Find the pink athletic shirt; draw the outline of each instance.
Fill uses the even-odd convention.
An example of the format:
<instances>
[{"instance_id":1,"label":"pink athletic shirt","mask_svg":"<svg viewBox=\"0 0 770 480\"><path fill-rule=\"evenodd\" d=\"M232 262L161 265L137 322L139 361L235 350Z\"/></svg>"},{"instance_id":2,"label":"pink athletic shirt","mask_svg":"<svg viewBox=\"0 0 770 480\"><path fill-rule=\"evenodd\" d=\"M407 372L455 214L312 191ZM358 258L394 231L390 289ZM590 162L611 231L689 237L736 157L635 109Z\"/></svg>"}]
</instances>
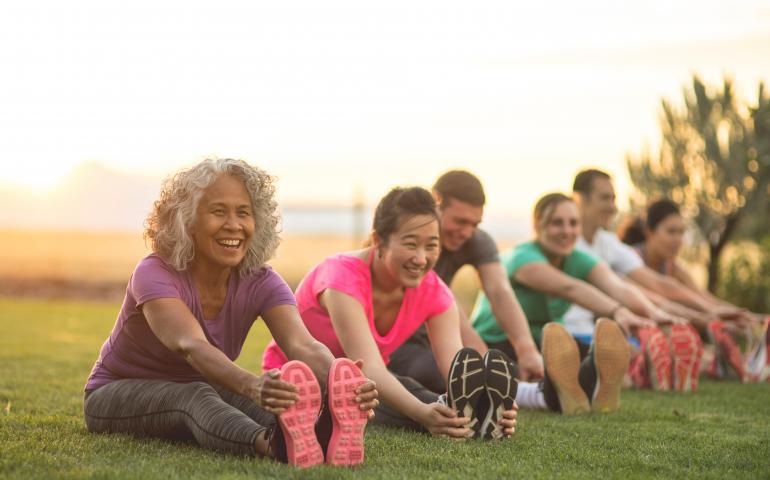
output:
<instances>
[{"instance_id":1,"label":"pink athletic shirt","mask_svg":"<svg viewBox=\"0 0 770 480\"><path fill-rule=\"evenodd\" d=\"M216 318L205 319L198 290L188 271L178 271L156 254L151 254L139 262L129 281L124 301L113 330L103 346L86 384L85 390L93 390L113 381L126 378L157 379L178 382L187 382L205 380L203 376L188 363L184 357L164 346L151 330L142 312L143 304L158 298L178 298L185 303L200 325L208 341L233 361L238 357L251 326L261 313L275 306L295 304L294 296L285 281L268 266L248 275L231 274L225 302Z\"/></svg>"},{"instance_id":2,"label":"pink athletic shirt","mask_svg":"<svg viewBox=\"0 0 770 480\"><path fill-rule=\"evenodd\" d=\"M384 362L388 363L390 354L401 345L427 320L448 310L454 301L453 293L440 278L431 270L416 288L406 288L399 313L390 331L383 335L378 333L374 324L372 301L372 282L369 263L357 257L343 254L337 254L326 259L307 274L298 287L296 293L297 305L302 318L311 335L329 348L335 357L345 356L327 311L320 305L318 298L327 288L335 289L351 296L361 304L366 314L369 329L378 347ZM288 359L275 342L271 341L263 355L263 369L280 368Z\"/></svg>"}]
</instances>

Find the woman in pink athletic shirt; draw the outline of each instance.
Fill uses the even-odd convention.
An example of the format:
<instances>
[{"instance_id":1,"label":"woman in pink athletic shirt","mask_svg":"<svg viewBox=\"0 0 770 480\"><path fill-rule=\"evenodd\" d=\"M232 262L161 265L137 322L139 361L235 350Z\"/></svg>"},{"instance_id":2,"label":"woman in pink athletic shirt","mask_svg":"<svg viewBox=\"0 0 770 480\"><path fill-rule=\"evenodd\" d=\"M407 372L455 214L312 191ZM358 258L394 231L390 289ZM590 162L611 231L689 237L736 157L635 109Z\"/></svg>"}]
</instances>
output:
<instances>
[{"instance_id":1,"label":"woman in pink athletic shirt","mask_svg":"<svg viewBox=\"0 0 770 480\"><path fill-rule=\"evenodd\" d=\"M239 159L206 160L167 179L147 221L145 234L154 252L140 261L130 279L121 311L86 384L84 411L88 431L132 433L136 435L195 441L203 447L243 455L269 456L304 466L324 462L319 440L335 439L330 418L325 439L312 433L322 401L316 376L325 388L328 374L341 368L356 377L349 399L364 423L378 403L374 383L363 378L354 362L335 360L329 349L310 335L302 322L292 293L282 278L265 264L278 245L276 204L272 177ZM249 330L257 317L262 317L276 341L293 361L283 371L271 370L260 376L235 365ZM296 435L282 418L300 409L315 409L308 421L308 455L297 455ZM335 463L360 463L364 456L362 443L354 458Z\"/></svg>"},{"instance_id":2,"label":"woman in pink athletic shirt","mask_svg":"<svg viewBox=\"0 0 770 480\"><path fill-rule=\"evenodd\" d=\"M463 393L453 389L453 382L467 381L466 387L480 378L477 391L487 391L483 379L469 371L450 377L449 406L439 396L408 377L397 377L387 369L389 355L425 322L439 368L446 379L451 370L458 373L463 360L467 366L477 361L482 378L484 366L496 362L484 361L478 353L463 348L460 336L459 318L452 293L432 270L440 252L439 221L433 196L427 190L417 187L392 189L380 202L376 210L370 247L331 256L318 265L303 279L296 292L298 308L310 333L329 348L334 355L364 359L364 374L376 382L382 403L371 422L459 438L468 437L502 438L512 434L516 425L515 380L510 375L505 399L488 397L494 415L482 419L475 397L467 410L459 408L456 401ZM264 353L263 368L277 368L285 362L287 354L273 341ZM512 365L501 359L497 364Z\"/></svg>"}]
</instances>

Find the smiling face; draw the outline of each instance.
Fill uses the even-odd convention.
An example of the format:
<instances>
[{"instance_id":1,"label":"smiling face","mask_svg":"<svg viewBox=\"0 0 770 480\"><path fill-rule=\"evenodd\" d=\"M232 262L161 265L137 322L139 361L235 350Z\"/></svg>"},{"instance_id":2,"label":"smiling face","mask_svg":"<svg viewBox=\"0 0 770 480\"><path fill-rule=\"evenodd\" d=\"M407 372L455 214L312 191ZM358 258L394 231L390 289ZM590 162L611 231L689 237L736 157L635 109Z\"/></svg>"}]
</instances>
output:
<instances>
[{"instance_id":1,"label":"smiling face","mask_svg":"<svg viewBox=\"0 0 770 480\"><path fill-rule=\"evenodd\" d=\"M590 193L582 197L581 207L582 213L587 220L604 228L608 228L611 222L617 213L616 200L615 192L611 181L606 178L597 177L592 180Z\"/></svg>"},{"instance_id":2,"label":"smiling face","mask_svg":"<svg viewBox=\"0 0 770 480\"><path fill-rule=\"evenodd\" d=\"M654 252L656 255L666 259L675 259L682 244L684 235L686 228L684 220L682 216L678 214L670 214L657 224L653 230L646 229L646 247L650 252Z\"/></svg>"},{"instance_id":3,"label":"smiling face","mask_svg":"<svg viewBox=\"0 0 770 480\"><path fill-rule=\"evenodd\" d=\"M220 175L205 189L197 209L192 234L195 245L195 254L193 263L213 269L234 268L242 261L249 247L255 228L255 223L249 194L241 180L229 175Z\"/></svg>"},{"instance_id":4,"label":"smiling face","mask_svg":"<svg viewBox=\"0 0 770 480\"><path fill-rule=\"evenodd\" d=\"M537 241L545 252L549 255L559 257L566 257L570 255L574 248L577 238L580 233L580 226L577 205L572 201L562 201L543 212L545 213L536 226L536 233Z\"/></svg>"},{"instance_id":5,"label":"smiling face","mask_svg":"<svg viewBox=\"0 0 770 480\"><path fill-rule=\"evenodd\" d=\"M375 239L375 248L383 255L377 259L382 263L390 281L407 288L417 287L425 276L434 266L440 253L439 226L435 217L431 215L416 215L403 220L398 229L389 236L386 243L382 243L379 239Z\"/></svg>"},{"instance_id":6,"label":"smiling face","mask_svg":"<svg viewBox=\"0 0 770 480\"><path fill-rule=\"evenodd\" d=\"M462 247L462 245L472 237L482 219L483 213L483 207L477 206L455 199L446 199L441 204L439 208L439 212L441 220L441 239L442 247L449 251L455 251Z\"/></svg>"}]
</instances>

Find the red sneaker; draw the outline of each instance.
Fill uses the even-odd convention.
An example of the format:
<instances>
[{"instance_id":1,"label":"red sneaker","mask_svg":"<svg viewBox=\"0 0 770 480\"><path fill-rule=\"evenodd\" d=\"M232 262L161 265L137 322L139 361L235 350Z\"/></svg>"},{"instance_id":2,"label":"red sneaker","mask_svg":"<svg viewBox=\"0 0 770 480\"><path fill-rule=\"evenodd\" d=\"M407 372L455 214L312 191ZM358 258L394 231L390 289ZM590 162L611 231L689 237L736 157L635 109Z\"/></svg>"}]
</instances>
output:
<instances>
[{"instance_id":1,"label":"red sneaker","mask_svg":"<svg viewBox=\"0 0 770 480\"><path fill-rule=\"evenodd\" d=\"M629 368L629 375L634 387L638 389L642 389L651 388L645 357L643 350L639 350L632 359Z\"/></svg>"},{"instance_id":2,"label":"red sneaker","mask_svg":"<svg viewBox=\"0 0 770 480\"><path fill-rule=\"evenodd\" d=\"M326 463L333 465L356 465L364 462L364 432L368 417L368 412L360 410L355 391L366 380L364 375L354 362L346 358L337 358L332 364L328 378L328 403L332 418L332 432L326 454Z\"/></svg>"},{"instance_id":3,"label":"red sneaker","mask_svg":"<svg viewBox=\"0 0 770 480\"><path fill-rule=\"evenodd\" d=\"M712 341L715 346L715 358L714 362L709 369L709 374L721 379L728 378L733 374L743 382L748 382L748 377L745 362L740 348L731 335L726 331L724 323L720 320L714 320L708 323L708 331Z\"/></svg>"},{"instance_id":4,"label":"red sneaker","mask_svg":"<svg viewBox=\"0 0 770 480\"><path fill-rule=\"evenodd\" d=\"M670 346L667 339L662 331L656 327L648 327L639 330L639 338L641 345L641 352L643 356L644 368L646 375L643 382L645 387L650 387L655 390L664 391L669 391L671 388L671 376L672 362Z\"/></svg>"},{"instance_id":5,"label":"red sneaker","mask_svg":"<svg viewBox=\"0 0 770 480\"><path fill-rule=\"evenodd\" d=\"M315 425L321 408L321 393L319 385L311 369L301 361L294 360L286 363L281 369L281 380L297 386L299 398L294 404L278 416L278 422L282 430L287 449L287 463L303 468L324 463L324 455L315 433Z\"/></svg>"},{"instance_id":6,"label":"red sneaker","mask_svg":"<svg viewBox=\"0 0 770 480\"><path fill-rule=\"evenodd\" d=\"M693 392L697 390L699 369L703 350L702 343L698 334L689 324L674 324L671 328L670 340L673 359L673 389L682 392Z\"/></svg>"}]
</instances>

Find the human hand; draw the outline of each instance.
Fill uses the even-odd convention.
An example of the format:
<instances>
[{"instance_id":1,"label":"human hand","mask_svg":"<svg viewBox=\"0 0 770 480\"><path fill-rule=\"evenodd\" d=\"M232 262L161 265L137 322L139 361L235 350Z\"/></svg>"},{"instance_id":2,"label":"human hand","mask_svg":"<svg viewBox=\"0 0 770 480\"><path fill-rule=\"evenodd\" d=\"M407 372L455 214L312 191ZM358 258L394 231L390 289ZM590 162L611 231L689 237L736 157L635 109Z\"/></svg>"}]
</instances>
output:
<instances>
[{"instance_id":1,"label":"human hand","mask_svg":"<svg viewBox=\"0 0 770 480\"><path fill-rule=\"evenodd\" d=\"M280 414L295 403L298 399L297 387L290 383L280 380L281 373L279 369L273 369L257 377L253 384L249 389L250 393L249 396L258 406L276 415Z\"/></svg>"},{"instance_id":2,"label":"human hand","mask_svg":"<svg viewBox=\"0 0 770 480\"><path fill-rule=\"evenodd\" d=\"M621 327L627 335L636 329L656 326L655 322L646 318L638 316L625 307L616 308L614 315L614 319Z\"/></svg>"},{"instance_id":3,"label":"human hand","mask_svg":"<svg viewBox=\"0 0 770 480\"><path fill-rule=\"evenodd\" d=\"M519 379L523 381L539 380L544 377L544 366L542 356L535 347L520 353L517 351L519 374Z\"/></svg>"},{"instance_id":4,"label":"human hand","mask_svg":"<svg viewBox=\"0 0 770 480\"><path fill-rule=\"evenodd\" d=\"M649 318L658 325L685 324L689 323L686 319L673 315L661 309L657 309L652 312Z\"/></svg>"},{"instance_id":5,"label":"human hand","mask_svg":"<svg viewBox=\"0 0 770 480\"><path fill-rule=\"evenodd\" d=\"M467 426L472 420L466 417L458 417L456 412L448 406L437 403L426 404L420 415L419 422L432 434L438 436L446 436L456 439L463 439L472 435L473 431Z\"/></svg>"},{"instance_id":6,"label":"human hand","mask_svg":"<svg viewBox=\"0 0 770 480\"><path fill-rule=\"evenodd\" d=\"M509 437L515 433L515 428L517 424L518 408L519 410L518 404L514 401L512 410L507 410L503 412L503 418L500 419L499 424L504 427L503 431L506 437Z\"/></svg>"},{"instance_id":7,"label":"human hand","mask_svg":"<svg viewBox=\"0 0 770 480\"><path fill-rule=\"evenodd\" d=\"M363 411L368 410L368 417L369 419L373 418L375 414L374 409L379 405L378 392L376 389L376 385L374 381L370 379L366 379L366 381L360 385L358 387L355 391L356 395L356 401L359 405L359 408ZM354 362L359 369L363 371L363 360L359 359Z\"/></svg>"}]
</instances>

